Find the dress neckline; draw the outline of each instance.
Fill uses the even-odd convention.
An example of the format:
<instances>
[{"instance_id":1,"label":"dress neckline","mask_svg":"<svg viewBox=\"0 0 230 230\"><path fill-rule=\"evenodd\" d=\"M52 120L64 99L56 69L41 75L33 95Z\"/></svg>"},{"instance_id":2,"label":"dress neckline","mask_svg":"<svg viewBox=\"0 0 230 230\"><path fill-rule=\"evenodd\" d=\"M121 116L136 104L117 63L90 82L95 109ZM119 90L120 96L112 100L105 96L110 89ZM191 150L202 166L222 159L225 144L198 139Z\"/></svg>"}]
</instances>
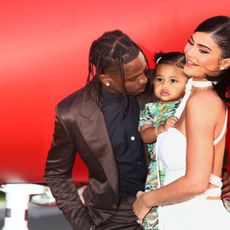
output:
<instances>
[{"instance_id":1,"label":"dress neckline","mask_svg":"<svg viewBox=\"0 0 230 230\"><path fill-rule=\"evenodd\" d=\"M197 81L193 80L192 82L192 86L199 88L204 88L208 87L213 86L213 82L209 81Z\"/></svg>"},{"instance_id":2,"label":"dress neckline","mask_svg":"<svg viewBox=\"0 0 230 230\"><path fill-rule=\"evenodd\" d=\"M192 91L192 87L202 88L206 88L212 86L217 82L207 81L196 81L192 79L194 78L189 78L186 84L185 90L185 94L181 101L181 102L178 107L176 111L175 116L176 117L179 119L186 105L187 101L189 98Z\"/></svg>"}]
</instances>

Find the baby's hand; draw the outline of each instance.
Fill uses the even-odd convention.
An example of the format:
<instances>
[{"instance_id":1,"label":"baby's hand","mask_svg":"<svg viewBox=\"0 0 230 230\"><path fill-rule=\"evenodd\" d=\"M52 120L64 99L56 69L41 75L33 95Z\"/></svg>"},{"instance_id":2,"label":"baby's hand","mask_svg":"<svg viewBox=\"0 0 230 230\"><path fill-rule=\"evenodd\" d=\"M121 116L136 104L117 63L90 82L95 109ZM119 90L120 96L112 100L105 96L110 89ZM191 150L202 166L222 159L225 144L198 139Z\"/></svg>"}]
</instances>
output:
<instances>
[{"instance_id":1,"label":"baby's hand","mask_svg":"<svg viewBox=\"0 0 230 230\"><path fill-rule=\"evenodd\" d=\"M169 118L168 118L165 123L164 125L164 129L165 131L172 127L174 127L178 119L176 118L178 117L173 116Z\"/></svg>"}]
</instances>

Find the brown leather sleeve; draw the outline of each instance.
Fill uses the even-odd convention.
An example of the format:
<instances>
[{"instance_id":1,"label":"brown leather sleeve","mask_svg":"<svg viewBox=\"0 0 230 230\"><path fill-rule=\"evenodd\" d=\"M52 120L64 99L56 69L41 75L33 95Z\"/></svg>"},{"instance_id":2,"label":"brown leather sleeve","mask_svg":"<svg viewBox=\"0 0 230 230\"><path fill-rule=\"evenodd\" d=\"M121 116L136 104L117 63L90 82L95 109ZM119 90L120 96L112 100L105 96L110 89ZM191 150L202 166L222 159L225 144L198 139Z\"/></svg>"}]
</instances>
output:
<instances>
[{"instance_id":1,"label":"brown leather sleeve","mask_svg":"<svg viewBox=\"0 0 230 230\"><path fill-rule=\"evenodd\" d=\"M84 206L79 197L77 190L77 186L72 180L72 170L74 162L77 149L74 145L64 123L61 119L57 111L55 122L55 126L52 144L47 157L45 172L45 178L48 185L49 186L58 206L62 211L67 219L70 223L74 229L89 229L92 225L92 220L88 213L86 206Z\"/></svg>"}]
</instances>

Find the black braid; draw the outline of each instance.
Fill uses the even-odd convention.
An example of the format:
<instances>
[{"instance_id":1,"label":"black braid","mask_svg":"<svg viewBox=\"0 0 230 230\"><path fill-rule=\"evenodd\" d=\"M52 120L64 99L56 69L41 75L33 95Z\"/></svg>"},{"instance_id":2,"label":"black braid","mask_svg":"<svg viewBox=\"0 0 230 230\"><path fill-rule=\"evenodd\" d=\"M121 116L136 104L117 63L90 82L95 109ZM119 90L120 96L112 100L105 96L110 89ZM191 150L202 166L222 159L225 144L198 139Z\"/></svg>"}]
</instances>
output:
<instances>
[{"instance_id":1,"label":"black braid","mask_svg":"<svg viewBox=\"0 0 230 230\"><path fill-rule=\"evenodd\" d=\"M119 67L120 75L122 84L121 88L122 86L122 92L126 99L125 102L126 102L124 114L126 116L128 111L129 105L129 99L126 91L125 84L125 78L124 73L123 62L121 57L116 58L118 59Z\"/></svg>"}]
</instances>

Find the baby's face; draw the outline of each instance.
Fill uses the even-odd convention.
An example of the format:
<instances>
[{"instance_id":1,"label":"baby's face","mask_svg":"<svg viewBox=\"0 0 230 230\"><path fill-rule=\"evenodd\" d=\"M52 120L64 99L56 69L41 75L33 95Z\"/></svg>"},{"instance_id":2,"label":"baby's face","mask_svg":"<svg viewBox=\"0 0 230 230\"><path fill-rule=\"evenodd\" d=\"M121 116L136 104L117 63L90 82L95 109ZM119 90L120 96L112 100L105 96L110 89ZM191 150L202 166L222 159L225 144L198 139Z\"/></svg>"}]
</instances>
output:
<instances>
[{"instance_id":1,"label":"baby's face","mask_svg":"<svg viewBox=\"0 0 230 230\"><path fill-rule=\"evenodd\" d=\"M183 95L185 90L185 86L188 78L187 77L183 72L183 69L176 66L176 65L165 64L161 64L157 66L157 67L155 75L153 89L154 87L154 94L159 103L171 103L180 99Z\"/></svg>"}]
</instances>

